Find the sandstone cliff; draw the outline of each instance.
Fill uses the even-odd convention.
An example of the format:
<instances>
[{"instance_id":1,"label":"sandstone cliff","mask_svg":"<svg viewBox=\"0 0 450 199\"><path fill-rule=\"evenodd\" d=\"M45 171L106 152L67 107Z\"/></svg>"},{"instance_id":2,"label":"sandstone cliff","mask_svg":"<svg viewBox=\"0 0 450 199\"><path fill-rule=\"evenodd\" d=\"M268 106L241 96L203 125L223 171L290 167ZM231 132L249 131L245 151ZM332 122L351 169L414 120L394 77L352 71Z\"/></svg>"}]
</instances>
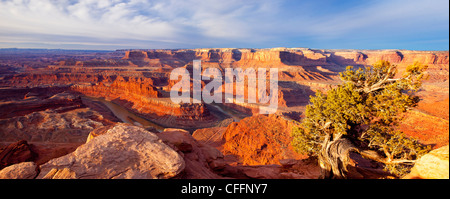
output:
<instances>
[{"instance_id":1,"label":"sandstone cliff","mask_svg":"<svg viewBox=\"0 0 450 199\"><path fill-rule=\"evenodd\" d=\"M76 85L72 86L72 90L76 91L85 95L96 97L102 97L110 101L112 101L125 107L156 122L165 126L191 128L197 126L202 126L201 122L205 125L210 125L206 123L214 122L215 118L211 115L205 105L201 103L200 104L188 103L175 104L168 98L161 98L161 93L153 85L152 79L148 78L135 78L131 77L125 78L119 76L110 84L101 82L95 85Z\"/></svg>"},{"instance_id":2,"label":"sandstone cliff","mask_svg":"<svg viewBox=\"0 0 450 199\"><path fill-rule=\"evenodd\" d=\"M107 85L108 83L100 82L96 85L90 86L74 86L73 89L80 92L88 94L95 94L109 96L110 98L114 98L120 96L132 96L132 95L148 97L157 97L161 95L153 85L153 80L150 78L142 78L126 77L118 76L111 84Z\"/></svg>"},{"instance_id":3,"label":"sandstone cliff","mask_svg":"<svg viewBox=\"0 0 450 199\"><path fill-rule=\"evenodd\" d=\"M281 66L285 65L306 66L346 65L363 64L372 64L379 60L386 60L396 64L409 64L418 61L424 64L449 64L449 55L448 51L419 51L397 50L316 50L305 48L283 48L261 49L234 49L224 48L222 49L207 49L163 50L158 50L138 51L140 50L127 51L125 56L121 59L128 60L147 60L158 59L162 61L167 61L167 63L176 64L175 67L184 65L195 59L198 59L207 62L217 62L229 65L233 63L237 66L244 67L254 66L261 63L260 67Z\"/></svg>"},{"instance_id":4,"label":"sandstone cliff","mask_svg":"<svg viewBox=\"0 0 450 199\"><path fill-rule=\"evenodd\" d=\"M88 74L82 73L78 73L70 74L66 73L46 74L36 74L32 73L28 74L24 73L19 75L9 75L4 78L2 83L6 84L10 86L12 85L17 86L28 86L33 87L39 85L64 85L78 83L90 83L102 81L104 77L97 75Z\"/></svg>"}]
</instances>

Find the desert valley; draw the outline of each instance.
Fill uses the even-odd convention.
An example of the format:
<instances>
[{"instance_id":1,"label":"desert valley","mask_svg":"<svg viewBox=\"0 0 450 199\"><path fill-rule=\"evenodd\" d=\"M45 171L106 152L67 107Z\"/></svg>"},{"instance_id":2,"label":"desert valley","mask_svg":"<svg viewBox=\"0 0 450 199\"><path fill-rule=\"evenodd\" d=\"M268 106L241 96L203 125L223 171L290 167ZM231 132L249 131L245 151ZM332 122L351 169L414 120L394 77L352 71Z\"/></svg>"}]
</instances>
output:
<instances>
[{"instance_id":1,"label":"desert valley","mask_svg":"<svg viewBox=\"0 0 450 199\"><path fill-rule=\"evenodd\" d=\"M305 111L311 96L320 91L325 93L343 82L338 76L347 66L362 67L384 60L398 66L399 74L416 61L428 66L426 73L429 77L417 93L421 100L417 106L407 111L399 128L409 136L434 149L429 155L447 163L447 179L448 172L449 116L449 51L371 50L334 50L301 48L237 49L206 49L161 49L104 51L70 50L0 49L0 178L54 179L109 178L147 178L212 179L230 178L247 179L316 179L320 174L320 167L315 158L295 152L292 146L291 129L305 117ZM170 90L177 82L169 78L171 71L176 68L185 68L192 74L193 60L201 60L203 69L216 68L223 72L227 68L278 68L278 108L275 114L259 114L260 103L173 103L170 98ZM384 171L381 165L357 156L351 158L353 167L348 178L402 178ZM407 177L412 178L433 178L440 174L425 172L429 166L425 157ZM233 95L246 91L234 90ZM203 80L202 87L209 82Z\"/></svg>"}]
</instances>

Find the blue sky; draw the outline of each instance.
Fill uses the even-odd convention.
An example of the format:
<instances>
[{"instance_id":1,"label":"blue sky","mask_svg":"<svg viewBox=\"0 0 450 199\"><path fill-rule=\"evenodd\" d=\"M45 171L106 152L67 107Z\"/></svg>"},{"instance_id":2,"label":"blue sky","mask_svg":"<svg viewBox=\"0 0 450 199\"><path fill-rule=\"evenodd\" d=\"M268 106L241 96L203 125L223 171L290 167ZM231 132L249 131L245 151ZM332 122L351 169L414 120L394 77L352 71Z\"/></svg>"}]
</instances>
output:
<instances>
[{"instance_id":1,"label":"blue sky","mask_svg":"<svg viewBox=\"0 0 450 199\"><path fill-rule=\"evenodd\" d=\"M156 0L149 1L143 0L0 0L0 48L51 48L74 49L93 49L106 50L139 48L143 49L164 48L261 48L284 47L305 47L319 49L398 49L421 50L449 50L449 0L443 0L353 0L349 1L327 0L300 1L296 0Z\"/></svg>"}]
</instances>

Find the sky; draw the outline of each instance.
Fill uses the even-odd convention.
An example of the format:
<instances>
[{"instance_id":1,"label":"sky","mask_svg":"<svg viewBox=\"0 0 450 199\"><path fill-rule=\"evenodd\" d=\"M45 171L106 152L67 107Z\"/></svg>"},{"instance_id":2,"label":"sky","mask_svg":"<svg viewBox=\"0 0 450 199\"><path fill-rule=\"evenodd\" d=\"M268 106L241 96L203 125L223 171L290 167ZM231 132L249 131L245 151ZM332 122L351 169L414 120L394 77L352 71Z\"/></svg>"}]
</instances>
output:
<instances>
[{"instance_id":1,"label":"sky","mask_svg":"<svg viewBox=\"0 0 450 199\"><path fill-rule=\"evenodd\" d=\"M224 48L262 48L285 47L303 47L317 49L397 49L420 50L449 50L449 0L443 0L319 0L306 1L292 0L114 0L0 0L0 48L40 48L105 50L126 49Z\"/></svg>"}]
</instances>

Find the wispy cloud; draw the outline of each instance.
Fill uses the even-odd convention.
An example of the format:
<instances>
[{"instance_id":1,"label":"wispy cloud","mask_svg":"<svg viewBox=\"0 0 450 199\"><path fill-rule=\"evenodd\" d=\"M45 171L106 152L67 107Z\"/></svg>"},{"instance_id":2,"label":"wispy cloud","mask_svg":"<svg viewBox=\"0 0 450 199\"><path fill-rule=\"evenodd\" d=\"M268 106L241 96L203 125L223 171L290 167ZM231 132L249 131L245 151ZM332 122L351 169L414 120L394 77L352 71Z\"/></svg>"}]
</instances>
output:
<instances>
[{"instance_id":1,"label":"wispy cloud","mask_svg":"<svg viewBox=\"0 0 450 199\"><path fill-rule=\"evenodd\" d=\"M386 34L407 33L411 31L419 32L425 30L445 29L442 25L447 24L449 16L448 7L448 1L434 0L429 1L413 0L406 1L394 0L388 1L366 2L344 12L333 13L320 17L316 23L310 26L311 34L315 34L325 36L341 36L348 33L369 31L374 34L378 34L382 33Z\"/></svg>"},{"instance_id":2,"label":"wispy cloud","mask_svg":"<svg viewBox=\"0 0 450 199\"><path fill-rule=\"evenodd\" d=\"M390 41L396 37L413 39L420 37L424 40L448 40L448 36L443 38L444 34L448 35L448 0L440 0L422 1L418 0L368 1L358 1L344 2L332 0L304 2L283 0L249 0L245 1L235 0L188 0L184 1L174 0L59 0L0 0L0 47L30 43L43 46L75 46L91 48L182 48L205 47L269 47L288 44L307 47L334 43L338 49L346 40L357 39L365 40L374 39ZM431 37L424 37L427 33Z\"/></svg>"}]
</instances>

